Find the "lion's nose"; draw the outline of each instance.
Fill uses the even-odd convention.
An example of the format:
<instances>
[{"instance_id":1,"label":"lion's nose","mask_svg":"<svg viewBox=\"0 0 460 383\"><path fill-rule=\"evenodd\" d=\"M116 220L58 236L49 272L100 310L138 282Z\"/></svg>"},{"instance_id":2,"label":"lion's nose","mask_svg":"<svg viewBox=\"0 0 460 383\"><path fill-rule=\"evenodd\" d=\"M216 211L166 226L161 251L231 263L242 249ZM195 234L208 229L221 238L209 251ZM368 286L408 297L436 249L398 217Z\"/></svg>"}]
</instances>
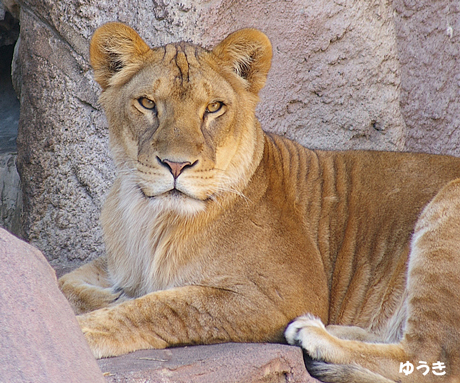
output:
<instances>
[{"instance_id":1,"label":"lion's nose","mask_svg":"<svg viewBox=\"0 0 460 383\"><path fill-rule=\"evenodd\" d=\"M185 168L190 167L196 164L196 160L192 165L192 163L188 161L184 162L177 162L166 159L163 160L158 157L157 157L159 162L164 166L168 167L170 171L174 178L175 179L177 179L181 173L182 173Z\"/></svg>"}]
</instances>

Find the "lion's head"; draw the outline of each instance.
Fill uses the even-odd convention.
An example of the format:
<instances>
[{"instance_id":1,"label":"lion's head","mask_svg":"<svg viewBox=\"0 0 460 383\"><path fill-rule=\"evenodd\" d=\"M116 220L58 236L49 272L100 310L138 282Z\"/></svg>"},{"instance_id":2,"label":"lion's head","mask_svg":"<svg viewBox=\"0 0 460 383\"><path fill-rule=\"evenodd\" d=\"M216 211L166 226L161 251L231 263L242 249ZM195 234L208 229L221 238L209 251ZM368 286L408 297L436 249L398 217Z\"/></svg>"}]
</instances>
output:
<instances>
[{"instance_id":1,"label":"lion's head","mask_svg":"<svg viewBox=\"0 0 460 383\"><path fill-rule=\"evenodd\" d=\"M96 79L103 89L100 99L109 123L111 147L117 167L124 180L145 198L162 203L162 207L184 213L193 213L204 209L207 203L221 196L240 193L249 180L261 158L263 149L262 131L254 116L259 90L263 87L270 65L272 52L269 40L263 33L252 29L245 29L233 33L211 51L186 43L171 44L151 50L133 29L121 23L109 23L97 29L91 41L90 56Z\"/></svg>"}]
</instances>

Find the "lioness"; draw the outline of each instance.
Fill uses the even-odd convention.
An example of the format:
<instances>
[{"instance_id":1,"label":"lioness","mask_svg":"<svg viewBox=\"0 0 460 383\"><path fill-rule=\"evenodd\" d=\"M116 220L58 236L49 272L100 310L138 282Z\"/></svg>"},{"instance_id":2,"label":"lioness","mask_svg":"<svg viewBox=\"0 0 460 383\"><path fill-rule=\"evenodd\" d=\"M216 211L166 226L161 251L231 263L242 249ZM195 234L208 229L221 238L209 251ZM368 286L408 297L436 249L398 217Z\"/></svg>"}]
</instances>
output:
<instances>
[{"instance_id":1,"label":"lioness","mask_svg":"<svg viewBox=\"0 0 460 383\"><path fill-rule=\"evenodd\" d=\"M90 347L98 358L123 354L140 349L224 342L284 342L301 345L309 356L309 373L327 382L458 381L460 376L460 251L456 239L460 230L460 181L450 182L460 176L460 159L448 156L360 151L333 152L309 150L287 139L262 131L254 110L270 67L272 52L268 37L254 29L236 31L210 51L184 42L151 49L132 28L120 23L109 23L96 30L91 42L90 56L96 80L102 87L101 103L109 121L111 150L119 173L101 213L108 254L60 278L60 285L74 309ZM432 369L426 376L417 368L420 364Z\"/></svg>"}]
</instances>

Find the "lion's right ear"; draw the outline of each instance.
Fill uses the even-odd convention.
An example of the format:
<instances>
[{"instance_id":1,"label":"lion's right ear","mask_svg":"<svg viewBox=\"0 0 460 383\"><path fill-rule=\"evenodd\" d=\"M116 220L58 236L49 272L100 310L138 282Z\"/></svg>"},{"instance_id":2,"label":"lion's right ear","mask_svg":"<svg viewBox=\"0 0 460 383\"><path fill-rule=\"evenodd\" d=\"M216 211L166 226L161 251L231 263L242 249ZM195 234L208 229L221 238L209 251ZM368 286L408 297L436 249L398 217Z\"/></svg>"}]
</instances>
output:
<instances>
[{"instance_id":1,"label":"lion's right ear","mask_svg":"<svg viewBox=\"0 0 460 383\"><path fill-rule=\"evenodd\" d=\"M112 22L99 27L95 32L92 37L90 45L90 61L94 71L95 80L99 83L103 90L112 85L123 82L130 78L145 62L152 53L150 48L132 28L124 24L117 22Z\"/></svg>"}]
</instances>

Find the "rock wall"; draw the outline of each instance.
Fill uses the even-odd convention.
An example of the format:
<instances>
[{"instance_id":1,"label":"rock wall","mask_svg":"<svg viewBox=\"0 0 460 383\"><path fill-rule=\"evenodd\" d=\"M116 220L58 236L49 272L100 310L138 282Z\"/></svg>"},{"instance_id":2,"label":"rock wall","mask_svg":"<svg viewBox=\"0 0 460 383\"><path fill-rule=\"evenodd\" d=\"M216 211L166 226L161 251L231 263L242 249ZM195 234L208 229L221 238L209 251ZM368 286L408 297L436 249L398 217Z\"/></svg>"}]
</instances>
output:
<instances>
[{"instance_id":1,"label":"rock wall","mask_svg":"<svg viewBox=\"0 0 460 383\"><path fill-rule=\"evenodd\" d=\"M376 0L322 0L296 1L259 0L249 2L240 0L171 0L101 2L94 0L20 0L21 35L13 75L22 101L18 143L19 159L18 163L24 192L24 235L56 263L78 262L98 256L104 251L98 219L101 206L115 173L107 148L107 124L97 101L99 89L93 80L88 61L88 44L92 32L104 22L118 20L133 26L151 46L185 39L211 48L231 31L244 27L254 27L263 30L272 40L274 51L273 64L266 87L262 91L258 114L264 128L295 139L308 147L330 149L354 149L413 150L460 154L458 135L460 105L457 101L460 77L455 66L459 53L460 7L447 0L396 0L392 1Z\"/></svg>"},{"instance_id":2,"label":"rock wall","mask_svg":"<svg viewBox=\"0 0 460 383\"><path fill-rule=\"evenodd\" d=\"M398 55L401 67L401 100L400 107L407 127L405 149L409 151L419 151L460 155L460 3L455 1L435 0L428 1L404 0L395 0L394 5Z\"/></svg>"}]
</instances>

